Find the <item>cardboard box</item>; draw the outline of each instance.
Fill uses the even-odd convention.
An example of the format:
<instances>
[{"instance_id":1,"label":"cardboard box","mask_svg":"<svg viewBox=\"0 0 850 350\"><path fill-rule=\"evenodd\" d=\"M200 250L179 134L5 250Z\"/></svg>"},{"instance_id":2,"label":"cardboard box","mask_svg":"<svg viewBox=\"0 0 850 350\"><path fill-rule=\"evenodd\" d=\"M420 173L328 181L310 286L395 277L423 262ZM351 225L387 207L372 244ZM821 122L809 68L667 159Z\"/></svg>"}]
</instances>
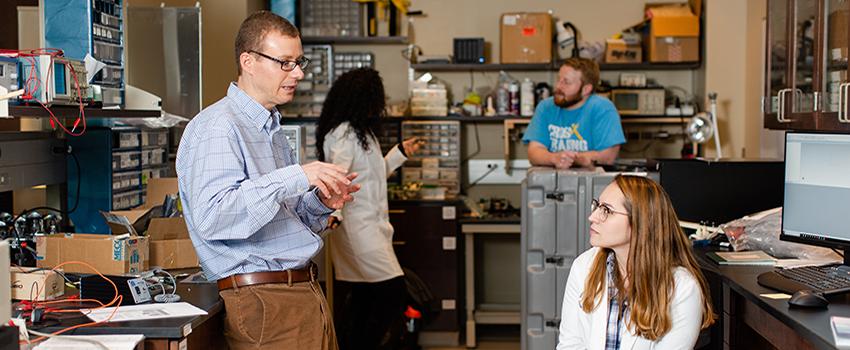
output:
<instances>
[{"instance_id":1,"label":"cardboard box","mask_svg":"<svg viewBox=\"0 0 850 350\"><path fill-rule=\"evenodd\" d=\"M24 267L16 267L10 268L11 278L11 295L12 299L23 300L52 300L64 295L64 280L58 273L48 270L42 270L30 272L38 268Z\"/></svg>"},{"instance_id":2,"label":"cardboard box","mask_svg":"<svg viewBox=\"0 0 850 350\"><path fill-rule=\"evenodd\" d=\"M638 63L642 62L642 49L640 44L627 44L623 39L606 39L606 48L605 63Z\"/></svg>"},{"instance_id":3,"label":"cardboard box","mask_svg":"<svg viewBox=\"0 0 850 350\"><path fill-rule=\"evenodd\" d=\"M150 262L151 266L158 266L164 269L186 268L199 266L199 260L196 253L188 232L184 219L181 217L176 218L158 218L152 219L147 234L150 239Z\"/></svg>"},{"instance_id":4,"label":"cardboard box","mask_svg":"<svg viewBox=\"0 0 850 350\"><path fill-rule=\"evenodd\" d=\"M552 58L553 29L552 18L548 13L506 13L501 15L500 26L500 63L550 63Z\"/></svg>"},{"instance_id":5,"label":"cardboard box","mask_svg":"<svg viewBox=\"0 0 850 350\"><path fill-rule=\"evenodd\" d=\"M687 3L663 4L647 4L645 13L650 19L650 28L647 42L650 62L696 62L700 60L699 54L700 46L700 32L699 23L701 7L701 0L691 0Z\"/></svg>"},{"instance_id":6,"label":"cardboard box","mask_svg":"<svg viewBox=\"0 0 850 350\"><path fill-rule=\"evenodd\" d=\"M149 238L149 266L156 266L167 269L199 267L199 261L187 229L185 221L181 216L173 218L151 218L147 231L142 233ZM162 203L166 195L178 193L178 185L177 178L155 178L148 181L146 201L140 208L124 211L112 211L111 214L125 216L130 222L134 222L145 215L153 207ZM114 234L129 232L127 228L110 224Z\"/></svg>"},{"instance_id":7,"label":"cardboard box","mask_svg":"<svg viewBox=\"0 0 850 350\"><path fill-rule=\"evenodd\" d=\"M848 45L850 45L848 38L850 22L850 10L841 9L832 13L828 17L828 36L827 40L828 54L828 60L848 60Z\"/></svg>"},{"instance_id":8,"label":"cardboard box","mask_svg":"<svg viewBox=\"0 0 850 350\"><path fill-rule=\"evenodd\" d=\"M93 266L102 274L116 274L135 273L148 270L149 264L148 260L149 244L147 237L134 237L126 234L117 236L111 235L95 234L69 233L40 236L36 237L37 256L38 254L37 266L47 268L53 267L67 261L83 261ZM62 267L65 272L88 273L94 272L82 264L69 264Z\"/></svg>"}]
</instances>

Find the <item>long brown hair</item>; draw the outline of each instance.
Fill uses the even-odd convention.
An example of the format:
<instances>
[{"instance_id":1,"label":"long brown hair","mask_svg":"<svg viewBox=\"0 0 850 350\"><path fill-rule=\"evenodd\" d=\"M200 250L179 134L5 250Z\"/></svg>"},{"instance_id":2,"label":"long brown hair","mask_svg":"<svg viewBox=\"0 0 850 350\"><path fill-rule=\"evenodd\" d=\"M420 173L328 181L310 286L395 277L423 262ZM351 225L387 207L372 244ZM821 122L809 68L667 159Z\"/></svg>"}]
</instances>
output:
<instances>
[{"instance_id":1,"label":"long brown hair","mask_svg":"<svg viewBox=\"0 0 850 350\"><path fill-rule=\"evenodd\" d=\"M709 326L716 320L712 310L708 286L693 255L690 242L682 231L668 195L655 181L642 176L629 176L619 175L613 180L625 196L624 206L629 214L631 233L627 271L629 284L623 288L623 278L615 276L619 297L628 301L630 312L626 325L633 334L654 341L663 337L673 327L669 311L675 287L674 271L678 266L686 269L698 282L702 295L702 329ZM581 303L584 311L590 313L601 300L606 279L606 259L611 250L603 247L595 257L586 281Z\"/></svg>"}]
</instances>

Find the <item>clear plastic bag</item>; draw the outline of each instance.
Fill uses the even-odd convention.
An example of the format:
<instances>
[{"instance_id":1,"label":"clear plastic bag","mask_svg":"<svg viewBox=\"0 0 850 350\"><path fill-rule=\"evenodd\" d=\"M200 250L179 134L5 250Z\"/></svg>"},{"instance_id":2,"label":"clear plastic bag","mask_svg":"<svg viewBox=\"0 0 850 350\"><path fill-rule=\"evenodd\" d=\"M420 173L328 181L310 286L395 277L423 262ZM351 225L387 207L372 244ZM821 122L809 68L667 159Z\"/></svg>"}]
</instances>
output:
<instances>
[{"instance_id":1,"label":"clear plastic bag","mask_svg":"<svg viewBox=\"0 0 850 350\"><path fill-rule=\"evenodd\" d=\"M758 213L728 222L720 227L730 242L735 251L756 250L761 250L776 258L792 258L810 260L821 260L842 259L838 254L827 248L784 241L779 239L781 229L782 207Z\"/></svg>"},{"instance_id":2,"label":"clear plastic bag","mask_svg":"<svg viewBox=\"0 0 850 350\"><path fill-rule=\"evenodd\" d=\"M161 116L156 118L118 118L117 120L125 124L138 127L159 128L170 128L182 123L187 123L190 119L180 116L168 113L163 111Z\"/></svg>"}]
</instances>

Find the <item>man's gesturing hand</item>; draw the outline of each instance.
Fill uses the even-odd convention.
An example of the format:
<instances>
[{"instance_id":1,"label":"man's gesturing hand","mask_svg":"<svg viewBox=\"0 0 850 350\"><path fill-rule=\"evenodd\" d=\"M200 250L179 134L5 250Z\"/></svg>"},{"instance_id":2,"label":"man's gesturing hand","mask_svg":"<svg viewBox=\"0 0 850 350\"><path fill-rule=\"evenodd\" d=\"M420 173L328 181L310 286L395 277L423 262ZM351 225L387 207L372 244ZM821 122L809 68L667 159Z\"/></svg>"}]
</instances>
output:
<instances>
[{"instance_id":1,"label":"man's gesturing hand","mask_svg":"<svg viewBox=\"0 0 850 350\"><path fill-rule=\"evenodd\" d=\"M336 165L317 161L301 166L307 177L309 184L318 188L321 193L323 198L346 193L346 188L351 185L351 181L346 176L346 170Z\"/></svg>"},{"instance_id":2,"label":"man's gesturing hand","mask_svg":"<svg viewBox=\"0 0 850 350\"><path fill-rule=\"evenodd\" d=\"M361 188L359 184L350 183L349 185L343 186L343 190L340 194L332 193L330 197L322 195L319 196L324 205L332 209L340 209L348 202L352 201L354 197L350 194L356 192ZM346 178L347 180L352 181L357 177L357 173L350 173Z\"/></svg>"}]
</instances>

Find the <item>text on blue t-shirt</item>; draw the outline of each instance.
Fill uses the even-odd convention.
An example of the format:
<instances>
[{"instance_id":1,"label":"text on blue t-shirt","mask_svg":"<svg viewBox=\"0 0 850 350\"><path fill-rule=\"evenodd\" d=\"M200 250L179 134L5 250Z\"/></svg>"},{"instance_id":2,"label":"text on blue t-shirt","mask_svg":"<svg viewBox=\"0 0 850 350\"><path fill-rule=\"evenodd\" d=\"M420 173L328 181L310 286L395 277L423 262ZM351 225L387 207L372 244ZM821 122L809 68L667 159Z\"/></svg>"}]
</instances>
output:
<instances>
[{"instance_id":1,"label":"text on blue t-shirt","mask_svg":"<svg viewBox=\"0 0 850 350\"><path fill-rule=\"evenodd\" d=\"M600 151L626 142L620 122L620 118L613 103L607 99L591 94L582 106L574 110L569 110L556 106L552 97L546 99L540 102L523 138L524 143L535 141L545 145L550 152L557 152L565 150L581 152L590 151Z\"/></svg>"}]
</instances>

